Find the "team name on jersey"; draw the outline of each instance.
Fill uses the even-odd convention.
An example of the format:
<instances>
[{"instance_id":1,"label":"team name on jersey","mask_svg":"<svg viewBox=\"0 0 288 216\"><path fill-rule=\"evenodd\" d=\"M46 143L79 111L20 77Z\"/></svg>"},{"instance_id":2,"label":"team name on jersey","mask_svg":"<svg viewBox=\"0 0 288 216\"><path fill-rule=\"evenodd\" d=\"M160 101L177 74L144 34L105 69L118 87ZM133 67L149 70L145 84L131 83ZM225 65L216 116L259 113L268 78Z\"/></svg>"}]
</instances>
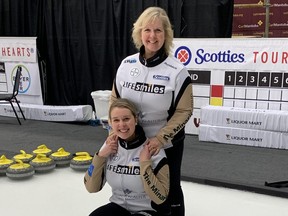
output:
<instances>
[{"instance_id":1,"label":"team name on jersey","mask_svg":"<svg viewBox=\"0 0 288 216\"><path fill-rule=\"evenodd\" d=\"M164 94L165 92L165 86L163 85L151 84L138 82L134 83L130 82L123 82L123 85L121 85L125 88L129 88L132 89L136 91L139 91L149 93L160 94Z\"/></svg>"}]
</instances>

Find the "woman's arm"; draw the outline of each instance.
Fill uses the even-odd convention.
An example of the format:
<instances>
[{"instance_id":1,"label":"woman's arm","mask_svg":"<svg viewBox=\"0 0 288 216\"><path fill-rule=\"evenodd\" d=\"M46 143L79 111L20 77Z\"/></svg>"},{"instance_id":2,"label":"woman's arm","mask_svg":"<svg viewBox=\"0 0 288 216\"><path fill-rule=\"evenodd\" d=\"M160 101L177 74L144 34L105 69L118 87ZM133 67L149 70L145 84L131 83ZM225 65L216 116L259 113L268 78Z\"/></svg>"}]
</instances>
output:
<instances>
[{"instance_id":1,"label":"woman's arm","mask_svg":"<svg viewBox=\"0 0 288 216\"><path fill-rule=\"evenodd\" d=\"M156 169L154 171L152 168L152 164L151 155L153 155L153 152L149 151L148 145L144 145L142 150L140 154L140 175L142 176L142 180L144 187L146 193L148 194L152 201L156 203L156 204L160 204L164 202L167 198L169 191L169 168L167 162L167 158L165 157L159 162Z\"/></svg>"},{"instance_id":2,"label":"woman's arm","mask_svg":"<svg viewBox=\"0 0 288 216\"><path fill-rule=\"evenodd\" d=\"M185 125L189 120L193 113L193 98L192 87L192 83L189 83L186 87L181 96L176 106L174 113L165 126L158 132L156 136L159 141L164 145L171 142L171 141L178 132L183 129Z\"/></svg>"},{"instance_id":3,"label":"woman's arm","mask_svg":"<svg viewBox=\"0 0 288 216\"><path fill-rule=\"evenodd\" d=\"M161 148L166 144L171 143L171 141L176 135L179 131L183 129L185 125L193 114L193 100L192 85L190 81L189 82L190 77L186 82L186 87L184 91L183 91L174 111L173 114L169 120L164 127L160 129L160 131L155 135L157 136L149 138L149 140L148 145L150 150L155 149L154 155L157 155Z\"/></svg>"},{"instance_id":4,"label":"woman's arm","mask_svg":"<svg viewBox=\"0 0 288 216\"><path fill-rule=\"evenodd\" d=\"M105 183L104 170L106 159L106 158L98 156L97 153L96 153L93 158L92 162L85 174L84 179L84 183L87 190L87 191L91 193L100 191L103 187Z\"/></svg>"},{"instance_id":5,"label":"woman's arm","mask_svg":"<svg viewBox=\"0 0 288 216\"><path fill-rule=\"evenodd\" d=\"M84 181L85 186L88 191L92 193L92 192L96 192L100 191L103 187L105 183L106 179L105 178L105 168L106 160L109 155L114 154L117 152L118 148L118 138L116 135L112 135L107 138L104 144L99 151L94 156L91 164L85 174Z\"/></svg>"},{"instance_id":6,"label":"woman's arm","mask_svg":"<svg viewBox=\"0 0 288 216\"><path fill-rule=\"evenodd\" d=\"M149 196L153 202L157 204L161 204L162 203L167 199L169 191L169 168L167 164L166 164L160 168L160 169L156 175L154 174L151 165L151 161L143 161L145 162L140 162L140 170L145 191Z\"/></svg>"}]
</instances>

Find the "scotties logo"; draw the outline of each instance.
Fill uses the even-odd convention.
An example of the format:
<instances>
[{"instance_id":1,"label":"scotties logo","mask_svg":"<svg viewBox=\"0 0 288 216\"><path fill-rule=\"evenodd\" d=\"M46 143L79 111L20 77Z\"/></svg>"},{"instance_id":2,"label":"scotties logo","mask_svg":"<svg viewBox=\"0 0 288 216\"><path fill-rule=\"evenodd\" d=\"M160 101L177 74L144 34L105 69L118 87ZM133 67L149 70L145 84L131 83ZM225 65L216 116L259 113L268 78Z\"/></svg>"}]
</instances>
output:
<instances>
[{"instance_id":1,"label":"scotties logo","mask_svg":"<svg viewBox=\"0 0 288 216\"><path fill-rule=\"evenodd\" d=\"M175 51L175 55L174 56L178 59L179 59L180 62L186 66L187 65L190 63L192 56L192 54L189 48L185 46L181 46Z\"/></svg>"}]
</instances>

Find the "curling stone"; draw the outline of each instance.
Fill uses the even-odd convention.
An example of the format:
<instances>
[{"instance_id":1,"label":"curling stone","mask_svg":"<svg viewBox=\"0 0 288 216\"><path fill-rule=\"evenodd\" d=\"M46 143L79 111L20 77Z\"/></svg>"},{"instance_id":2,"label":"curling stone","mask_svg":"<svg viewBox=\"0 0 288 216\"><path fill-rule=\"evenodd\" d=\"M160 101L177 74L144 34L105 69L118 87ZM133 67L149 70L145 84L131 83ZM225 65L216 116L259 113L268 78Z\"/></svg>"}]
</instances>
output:
<instances>
[{"instance_id":1,"label":"curling stone","mask_svg":"<svg viewBox=\"0 0 288 216\"><path fill-rule=\"evenodd\" d=\"M33 176L35 172L34 167L27 163L25 163L21 160L17 159L15 164L10 165L7 169L6 172L6 176L12 179L22 179L27 178Z\"/></svg>"},{"instance_id":2,"label":"curling stone","mask_svg":"<svg viewBox=\"0 0 288 216\"><path fill-rule=\"evenodd\" d=\"M37 172L46 172L50 171L56 167L54 160L48 157L44 154L37 154L37 155L31 162L30 160L30 165L34 167L36 173Z\"/></svg>"},{"instance_id":3,"label":"curling stone","mask_svg":"<svg viewBox=\"0 0 288 216\"><path fill-rule=\"evenodd\" d=\"M65 166L70 164L70 161L72 158L73 157L71 153L65 151L64 148L59 148L57 151L57 152L52 153L49 157L55 161L57 167L58 166Z\"/></svg>"},{"instance_id":4,"label":"curling stone","mask_svg":"<svg viewBox=\"0 0 288 216\"><path fill-rule=\"evenodd\" d=\"M44 155L49 156L52 152L52 150L48 148L47 147L45 144L41 144L43 145L39 145L33 152L35 155L40 154L46 154Z\"/></svg>"},{"instance_id":5,"label":"curling stone","mask_svg":"<svg viewBox=\"0 0 288 216\"><path fill-rule=\"evenodd\" d=\"M21 160L25 163L29 163L34 157L35 156L31 154L27 154L24 150L20 150L21 154L18 154L13 157L14 160Z\"/></svg>"},{"instance_id":6,"label":"curling stone","mask_svg":"<svg viewBox=\"0 0 288 216\"><path fill-rule=\"evenodd\" d=\"M88 152L78 152L74 155L76 156L72 158L70 162L70 167L75 170L84 171L86 171L92 162L92 156L90 156Z\"/></svg>"},{"instance_id":7,"label":"curling stone","mask_svg":"<svg viewBox=\"0 0 288 216\"><path fill-rule=\"evenodd\" d=\"M7 174L6 173L7 168L12 164L14 163L14 161L9 159L7 159L5 155L2 155L0 158L0 176L3 175Z\"/></svg>"}]
</instances>

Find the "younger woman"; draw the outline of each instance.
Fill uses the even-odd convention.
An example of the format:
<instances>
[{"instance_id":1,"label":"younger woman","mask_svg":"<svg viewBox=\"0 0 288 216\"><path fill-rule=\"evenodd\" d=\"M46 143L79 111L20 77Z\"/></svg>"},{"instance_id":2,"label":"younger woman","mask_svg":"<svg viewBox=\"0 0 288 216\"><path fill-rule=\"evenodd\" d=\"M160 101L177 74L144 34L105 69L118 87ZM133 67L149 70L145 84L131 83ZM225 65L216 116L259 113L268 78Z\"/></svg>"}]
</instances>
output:
<instances>
[{"instance_id":1,"label":"younger woman","mask_svg":"<svg viewBox=\"0 0 288 216\"><path fill-rule=\"evenodd\" d=\"M117 99L111 105L109 111L109 121L114 133L106 141L101 148L95 155L91 164L84 178L85 187L90 192L97 192L101 190L106 182L112 187L112 195L109 203L98 208L89 215L92 216L100 216L115 215L119 216L142 215L160 216L164 215L161 204L165 201L168 195L169 187L169 168L167 164L167 160L163 148L156 156L151 156L155 153L156 149L149 150L147 143L148 140L141 126L137 125L137 111L134 105L126 99Z\"/></svg>"}]
</instances>

